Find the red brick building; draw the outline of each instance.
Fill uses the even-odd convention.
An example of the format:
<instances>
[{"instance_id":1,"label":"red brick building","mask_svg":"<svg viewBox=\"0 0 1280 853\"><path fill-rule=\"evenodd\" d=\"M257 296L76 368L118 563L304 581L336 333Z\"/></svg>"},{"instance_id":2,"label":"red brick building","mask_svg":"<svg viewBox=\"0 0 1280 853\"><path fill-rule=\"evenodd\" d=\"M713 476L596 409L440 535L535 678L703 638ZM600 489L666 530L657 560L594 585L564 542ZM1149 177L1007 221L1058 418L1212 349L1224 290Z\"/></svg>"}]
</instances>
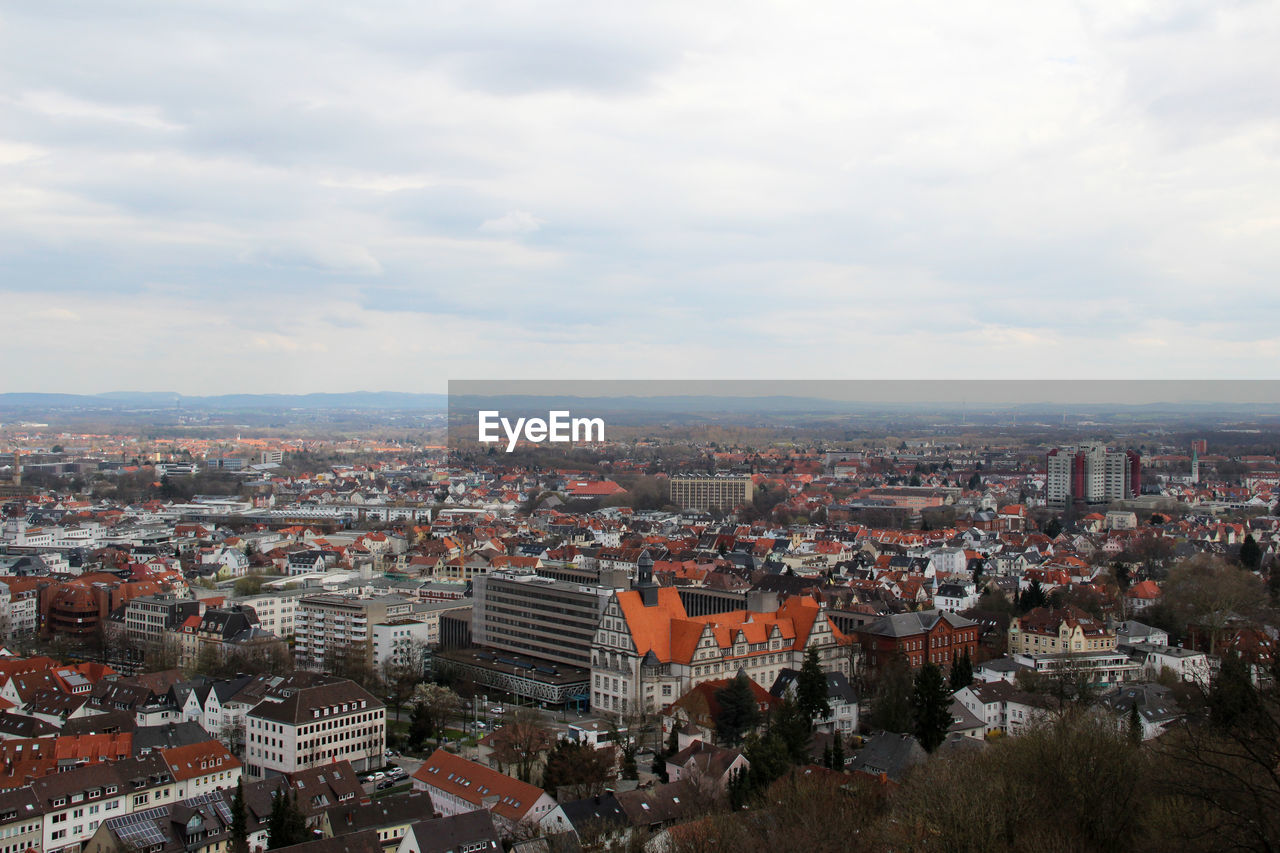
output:
<instances>
[{"instance_id":1,"label":"red brick building","mask_svg":"<svg viewBox=\"0 0 1280 853\"><path fill-rule=\"evenodd\" d=\"M931 610L889 615L856 629L856 635L861 647L867 667L873 671L886 664L896 655L901 654L912 668L918 668L928 661L946 667L967 653L971 659L976 655L980 627L979 623L954 613Z\"/></svg>"}]
</instances>

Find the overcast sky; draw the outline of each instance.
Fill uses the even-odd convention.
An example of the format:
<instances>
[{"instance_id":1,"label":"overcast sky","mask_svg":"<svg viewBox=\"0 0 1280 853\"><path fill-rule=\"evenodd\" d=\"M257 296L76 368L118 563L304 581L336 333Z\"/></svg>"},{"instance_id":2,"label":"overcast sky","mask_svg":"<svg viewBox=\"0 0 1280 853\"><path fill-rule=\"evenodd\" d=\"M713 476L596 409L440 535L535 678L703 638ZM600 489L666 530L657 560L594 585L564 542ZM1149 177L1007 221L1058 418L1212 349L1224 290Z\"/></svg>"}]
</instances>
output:
<instances>
[{"instance_id":1,"label":"overcast sky","mask_svg":"<svg viewBox=\"0 0 1280 853\"><path fill-rule=\"evenodd\" d=\"M1273 2L930 2L428 3L42 2L0 6L0 350L3 391L172 390L193 393L371 390L444 391L449 378L896 378L1276 378L1280 235L1280 4Z\"/></svg>"}]
</instances>

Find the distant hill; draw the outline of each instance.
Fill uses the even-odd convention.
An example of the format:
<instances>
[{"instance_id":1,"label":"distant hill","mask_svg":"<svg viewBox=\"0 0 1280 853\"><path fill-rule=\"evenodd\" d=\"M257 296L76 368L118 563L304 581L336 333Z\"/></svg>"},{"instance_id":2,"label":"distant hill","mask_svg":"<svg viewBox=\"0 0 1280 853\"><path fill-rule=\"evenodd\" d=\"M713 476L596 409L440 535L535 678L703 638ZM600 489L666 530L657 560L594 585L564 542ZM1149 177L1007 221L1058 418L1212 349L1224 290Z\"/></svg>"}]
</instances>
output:
<instances>
[{"instance_id":1,"label":"distant hill","mask_svg":"<svg viewBox=\"0 0 1280 853\"><path fill-rule=\"evenodd\" d=\"M110 409L150 409L179 408L193 410L230 411L283 410L421 410L442 411L447 408L447 396L443 394L417 394L397 392L359 392L295 394L244 394L191 396L170 392L113 392L91 395L29 393L0 393L0 410L66 409L71 408Z\"/></svg>"}]
</instances>

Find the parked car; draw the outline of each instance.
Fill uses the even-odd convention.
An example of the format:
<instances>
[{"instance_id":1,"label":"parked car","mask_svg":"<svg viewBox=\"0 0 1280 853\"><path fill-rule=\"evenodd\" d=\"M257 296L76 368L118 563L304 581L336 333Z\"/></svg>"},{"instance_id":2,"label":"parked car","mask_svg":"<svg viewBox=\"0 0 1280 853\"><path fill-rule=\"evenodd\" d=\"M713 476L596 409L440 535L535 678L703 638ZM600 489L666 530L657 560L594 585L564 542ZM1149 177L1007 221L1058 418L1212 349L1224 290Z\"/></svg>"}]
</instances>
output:
<instances>
[{"instance_id":1,"label":"parked car","mask_svg":"<svg viewBox=\"0 0 1280 853\"><path fill-rule=\"evenodd\" d=\"M387 777L385 773L381 771L376 771L369 776L369 781L376 782L384 781Z\"/></svg>"},{"instance_id":2,"label":"parked car","mask_svg":"<svg viewBox=\"0 0 1280 853\"><path fill-rule=\"evenodd\" d=\"M388 772L388 778L392 780L400 779L405 777L409 774L401 767L393 767Z\"/></svg>"},{"instance_id":3,"label":"parked car","mask_svg":"<svg viewBox=\"0 0 1280 853\"><path fill-rule=\"evenodd\" d=\"M376 790L384 790L392 787L396 784L396 780L392 779L385 779L379 782L376 787Z\"/></svg>"},{"instance_id":4,"label":"parked car","mask_svg":"<svg viewBox=\"0 0 1280 853\"><path fill-rule=\"evenodd\" d=\"M490 709L490 714L501 716L504 712L504 708L501 706L496 706Z\"/></svg>"}]
</instances>

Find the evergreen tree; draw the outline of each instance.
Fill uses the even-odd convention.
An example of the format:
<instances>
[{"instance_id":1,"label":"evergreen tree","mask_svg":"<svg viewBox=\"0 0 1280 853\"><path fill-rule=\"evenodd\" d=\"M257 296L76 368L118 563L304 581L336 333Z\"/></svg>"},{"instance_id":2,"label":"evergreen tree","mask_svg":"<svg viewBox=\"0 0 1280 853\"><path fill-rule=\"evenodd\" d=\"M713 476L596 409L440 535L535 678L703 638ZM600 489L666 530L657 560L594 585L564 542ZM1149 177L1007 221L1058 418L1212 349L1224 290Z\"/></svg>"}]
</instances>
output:
<instances>
[{"instance_id":1,"label":"evergreen tree","mask_svg":"<svg viewBox=\"0 0 1280 853\"><path fill-rule=\"evenodd\" d=\"M832 751L832 769L843 773L845 766L845 755L842 737L837 733L834 739L834 743Z\"/></svg>"},{"instance_id":2,"label":"evergreen tree","mask_svg":"<svg viewBox=\"0 0 1280 853\"><path fill-rule=\"evenodd\" d=\"M732 746L742 742L744 735L756 728L760 722L760 713L750 681L744 670L737 674L728 684L715 692L714 697L721 709L715 721L717 737L725 743Z\"/></svg>"},{"instance_id":3,"label":"evergreen tree","mask_svg":"<svg viewBox=\"0 0 1280 853\"><path fill-rule=\"evenodd\" d=\"M967 649L963 656L957 659L952 663L949 678L950 689L953 693L971 684L973 680L973 667Z\"/></svg>"},{"instance_id":4,"label":"evergreen tree","mask_svg":"<svg viewBox=\"0 0 1280 853\"><path fill-rule=\"evenodd\" d=\"M1128 735L1133 746L1140 746L1143 740L1143 728L1136 700L1131 707L1128 717Z\"/></svg>"},{"instance_id":5,"label":"evergreen tree","mask_svg":"<svg viewBox=\"0 0 1280 853\"><path fill-rule=\"evenodd\" d=\"M833 752L831 744L827 744L824 748L823 753L822 765L830 770L833 766Z\"/></svg>"},{"instance_id":6,"label":"evergreen tree","mask_svg":"<svg viewBox=\"0 0 1280 853\"><path fill-rule=\"evenodd\" d=\"M1247 534L1241 545L1239 553L1239 559L1242 566L1246 569L1251 571L1255 571L1259 568L1262 556L1262 552L1259 545L1251 534Z\"/></svg>"},{"instance_id":7,"label":"evergreen tree","mask_svg":"<svg viewBox=\"0 0 1280 853\"><path fill-rule=\"evenodd\" d=\"M296 792L283 787L276 790L268 823L268 849L275 849L289 846L309 840L309 833L306 826L305 817L298 805Z\"/></svg>"},{"instance_id":8,"label":"evergreen tree","mask_svg":"<svg viewBox=\"0 0 1280 853\"><path fill-rule=\"evenodd\" d=\"M810 730L816 720L830 717L831 711L828 693L827 675L822 669L817 648L811 645L806 652L805 658L796 681L796 703L800 711L808 721Z\"/></svg>"},{"instance_id":9,"label":"evergreen tree","mask_svg":"<svg viewBox=\"0 0 1280 853\"><path fill-rule=\"evenodd\" d=\"M1224 731L1243 726L1247 727L1251 719L1261 710L1261 699L1250 677L1249 667L1234 650L1229 650L1222 658L1221 666L1208 694L1208 704L1211 723Z\"/></svg>"},{"instance_id":10,"label":"evergreen tree","mask_svg":"<svg viewBox=\"0 0 1280 853\"><path fill-rule=\"evenodd\" d=\"M1055 538L1063 531L1063 526L1061 522L1057 517L1052 517L1046 524L1044 530L1044 534L1050 538Z\"/></svg>"},{"instance_id":11,"label":"evergreen tree","mask_svg":"<svg viewBox=\"0 0 1280 853\"><path fill-rule=\"evenodd\" d=\"M912 700L915 734L926 751L932 753L943 742L952 720L949 708L951 701L940 667L931 662L926 662L915 676Z\"/></svg>"},{"instance_id":12,"label":"evergreen tree","mask_svg":"<svg viewBox=\"0 0 1280 853\"><path fill-rule=\"evenodd\" d=\"M230 840L232 853L248 853L249 847L247 829L247 812L244 797L243 779L238 777L236 789L231 804Z\"/></svg>"},{"instance_id":13,"label":"evergreen tree","mask_svg":"<svg viewBox=\"0 0 1280 853\"><path fill-rule=\"evenodd\" d=\"M911 671L904 656L898 653L882 664L877 676L874 692L872 696L870 720L872 726L890 732L905 733L911 731L911 697L913 686Z\"/></svg>"},{"instance_id":14,"label":"evergreen tree","mask_svg":"<svg viewBox=\"0 0 1280 853\"><path fill-rule=\"evenodd\" d=\"M285 808L286 790L282 787L274 790L269 816L267 833L268 849L274 849L283 845L285 817L284 812Z\"/></svg>"},{"instance_id":15,"label":"evergreen tree","mask_svg":"<svg viewBox=\"0 0 1280 853\"><path fill-rule=\"evenodd\" d=\"M811 721L789 694L784 694L774 713L770 728L770 734L776 736L786 748L787 755L793 764L807 763L808 757L808 747L812 730Z\"/></svg>"}]
</instances>

